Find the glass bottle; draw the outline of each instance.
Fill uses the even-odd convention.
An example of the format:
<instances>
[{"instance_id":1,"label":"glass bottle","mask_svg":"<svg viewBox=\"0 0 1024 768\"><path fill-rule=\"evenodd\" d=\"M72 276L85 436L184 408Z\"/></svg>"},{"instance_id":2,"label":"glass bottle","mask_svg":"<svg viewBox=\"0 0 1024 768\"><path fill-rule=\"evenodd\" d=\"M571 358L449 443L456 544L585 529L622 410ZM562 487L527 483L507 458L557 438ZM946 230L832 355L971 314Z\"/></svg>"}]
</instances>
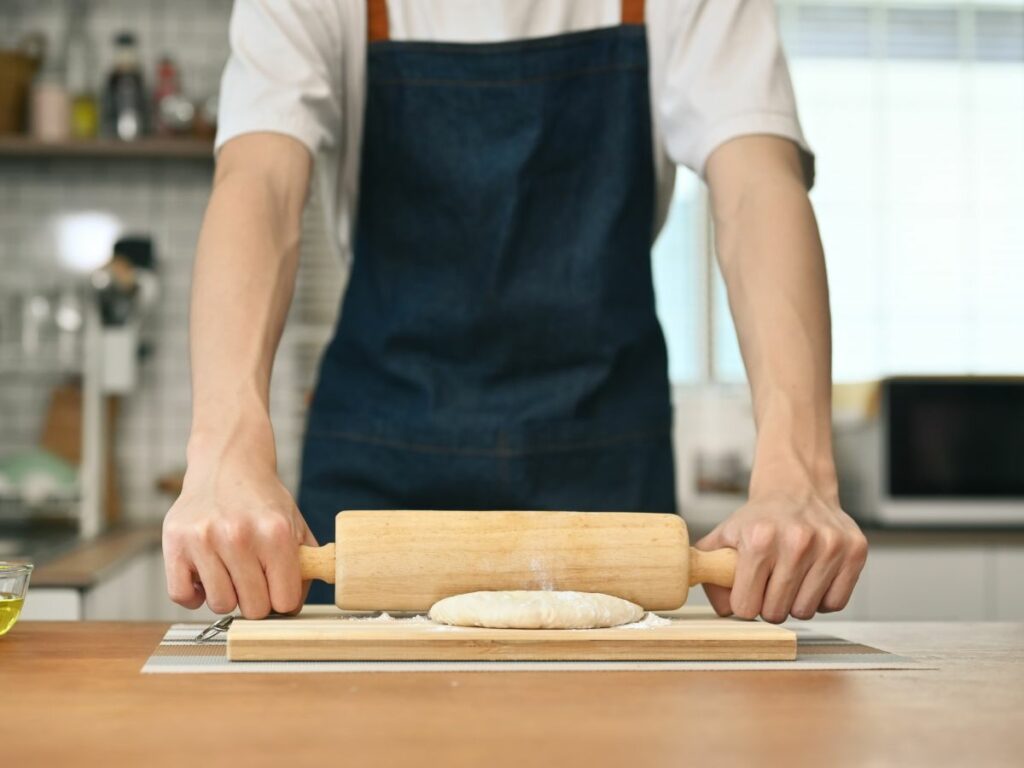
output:
<instances>
[{"instance_id":1,"label":"glass bottle","mask_svg":"<svg viewBox=\"0 0 1024 768\"><path fill-rule=\"evenodd\" d=\"M158 62L156 83L154 87L154 120L157 133L165 135L172 133L172 128L164 117L163 110L165 100L180 94L180 80L178 70L174 62L170 57L165 55Z\"/></svg>"},{"instance_id":2,"label":"glass bottle","mask_svg":"<svg viewBox=\"0 0 1024 768\"><path fill-rule=\"evenodd\" d=\"M66 84L71 100L71 122L70 131L73 138L86 139L96 137L99 127L99 109L96 96L96 53L93 41L87 30L88 4L85 0L76 0L69 5L67 34L64 42L63 57Z\"/></svg>"},{"instance_id":3,"label":"glass bottle","mask_svg":"<svg viewBox=\"0 0 1024 768\"><path fill-rule=\"evenodd\" d=\"M103 99L103 129L104 135L126 141L136 140L147 132L147 103L135 35L129 32L120 32L115 37L114 65L108 77Z\"/></svg>"}]
</instances>

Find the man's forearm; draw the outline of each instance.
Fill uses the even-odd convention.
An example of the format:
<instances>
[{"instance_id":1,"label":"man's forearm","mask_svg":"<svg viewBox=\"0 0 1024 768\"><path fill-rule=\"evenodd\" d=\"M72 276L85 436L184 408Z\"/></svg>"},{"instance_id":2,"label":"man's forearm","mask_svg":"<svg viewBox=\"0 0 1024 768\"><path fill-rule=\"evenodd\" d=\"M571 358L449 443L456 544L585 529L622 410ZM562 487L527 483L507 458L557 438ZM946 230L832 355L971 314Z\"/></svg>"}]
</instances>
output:
<instances>
[{"instance_id":1,"label":"man's forearm","mask_svg":"<svg viewBox=\"0 0 1024 768\"><path fill-rule=\"evenodd\" d=\"M300 223L310 171L309 153L295 141L285 137L257 134L230 141L220 153L214 187L201 231L195 264L190 315L190 339L193 391L193 418L189 454L216 451L226 440L255 438L272 449L272 441L261 440L270 434L268 407L271 368L293 292L297 267Z\"/></svg>"},{"instance_id":2,"label":"man's forearm","mask_svg":"<svg viewBox=\"0 0 1024 768\"><path fill-rule=\"evenodd\" d=\"M205 602L215 612L228 613L238 608L246 618L263 618L272 610L285 613L298 609L304 598L296 544L316 544L293 499L276 474L276 455L268 408L271 369L292 294L297 264L300 223L311 163L308 151L295 140L276 134L250 134L229 141L220 152L212 195L201 231L194 272L190 329L193 394L193 420L183 490L164 519L163 547L168 593L175 602L193 609Z\"/></svg>"},{"instance_id":3,"label":"man's forearm","mask_svg":"<svg viewBox=\"0 0 1024 768\"><path fill-rule=\"evenodd\" d=\"M831 442L831 356L829 307L823 252L795 146L784 139L753 135L732 141L715 150L707 166L714 207L719 256L752 392L758 436L748 500L698 543L701 548L735 547L739 554L732 589L705 588L717 613L782 622L790 615L807 620L818 611L840 611L848 601L867 556L867 541L852 519L840 508Z\"/></svg>"},{"instance_id":4,"label":"man's forearm","mask_svg":"<svg viewBox=\"0 0 1024 768\"><path fill-rule=\"evenodd\" d=\"M830 320L824 259L813 211L805 189L795 147L781 140L758 138L752 142L768 142L769 152L751 142L744 164L748 166L748 181L731 185L732 194L719 195L714 202L718 252L752 393L758 434L755 464L751 481L751 495L782 489L788 490L805 481L819 493L834 497L836 491L831 442L831 365Z\"/></svg>"}]
</instances>

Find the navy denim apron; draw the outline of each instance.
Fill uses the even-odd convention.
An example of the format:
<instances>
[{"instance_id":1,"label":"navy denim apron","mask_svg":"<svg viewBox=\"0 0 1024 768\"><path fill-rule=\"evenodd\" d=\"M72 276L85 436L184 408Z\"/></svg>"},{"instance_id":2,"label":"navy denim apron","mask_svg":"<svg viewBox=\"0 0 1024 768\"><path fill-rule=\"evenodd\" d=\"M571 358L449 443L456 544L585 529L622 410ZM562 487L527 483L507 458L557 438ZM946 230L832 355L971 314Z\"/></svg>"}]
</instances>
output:
<instances>
[{"instance_id":1,"label":"navy denim apron","mask_svg":"<svg viewBox=\"0 0 1024 768\"><path fill-rule=\"evenodd\" d=\"M655 211L646 39L642 22L539 39L493 44L397 42L379 39L381 4L371 2L364 137L352 271L336 334L326 351L308 421L299 505L319 542L334 540L334 514L345 509L560 509L668 512L675 509L670 407L665 345L654 307L650 260ZM329 586L315 583L310 600L334 602Z\"/></svg>"}]
</instances>

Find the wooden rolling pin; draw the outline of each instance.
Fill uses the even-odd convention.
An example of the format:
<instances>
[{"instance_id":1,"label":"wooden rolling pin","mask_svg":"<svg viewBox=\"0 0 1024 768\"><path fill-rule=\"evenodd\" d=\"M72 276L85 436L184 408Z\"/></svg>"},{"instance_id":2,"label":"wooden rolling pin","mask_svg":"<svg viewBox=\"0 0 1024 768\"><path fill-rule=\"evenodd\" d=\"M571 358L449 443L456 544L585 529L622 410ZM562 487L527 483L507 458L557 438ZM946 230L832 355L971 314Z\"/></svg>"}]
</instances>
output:
<instances>
[{"instance_id":1,"label":"wooden rolling pin","mask_svg":"<svg viewBox=\"0 0 1024 768\"><path fill-rule=\"evenodd\" d=\"M423 511L377 510L340 512L337 516L335 544L299 548L302 577L335 583L335 602L339 608L353 610L425 611L443 597L481 590L527 590L548 589L602 592L633 601L648 610L671 610L684 605L690 585L705 583L732 586L737 552L726 548L704 553L690 547L685 521L673 514L597 512L475 511Z\"/></svg>"}]
</instances>

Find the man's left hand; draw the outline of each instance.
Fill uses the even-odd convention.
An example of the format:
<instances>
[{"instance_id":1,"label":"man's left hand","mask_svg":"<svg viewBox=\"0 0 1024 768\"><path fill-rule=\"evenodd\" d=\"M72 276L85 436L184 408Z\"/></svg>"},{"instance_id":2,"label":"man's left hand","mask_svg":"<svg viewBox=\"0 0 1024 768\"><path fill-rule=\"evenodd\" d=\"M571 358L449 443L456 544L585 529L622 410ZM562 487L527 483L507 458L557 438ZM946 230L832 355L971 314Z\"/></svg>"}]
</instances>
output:
<instances>
[{"instance_id":1,"label":"man's left hand","mask_svg":"<svg viewBox=\"0 0 1024 768\"><path fill-rule=\"evenodd\" d=\"M695 545L703 550L731 547L739 550L734 584L731 589L709 585L704 587L712 606L719 615L752 619L758 616L771 623L781 623L789 617L810 619L818 612L840 611L847 603L867 558L867 541L855 522L840 507L837 499L829 499L815 493L792 495L774 493L752 498Z\"/></svg>"}]
</instances>

